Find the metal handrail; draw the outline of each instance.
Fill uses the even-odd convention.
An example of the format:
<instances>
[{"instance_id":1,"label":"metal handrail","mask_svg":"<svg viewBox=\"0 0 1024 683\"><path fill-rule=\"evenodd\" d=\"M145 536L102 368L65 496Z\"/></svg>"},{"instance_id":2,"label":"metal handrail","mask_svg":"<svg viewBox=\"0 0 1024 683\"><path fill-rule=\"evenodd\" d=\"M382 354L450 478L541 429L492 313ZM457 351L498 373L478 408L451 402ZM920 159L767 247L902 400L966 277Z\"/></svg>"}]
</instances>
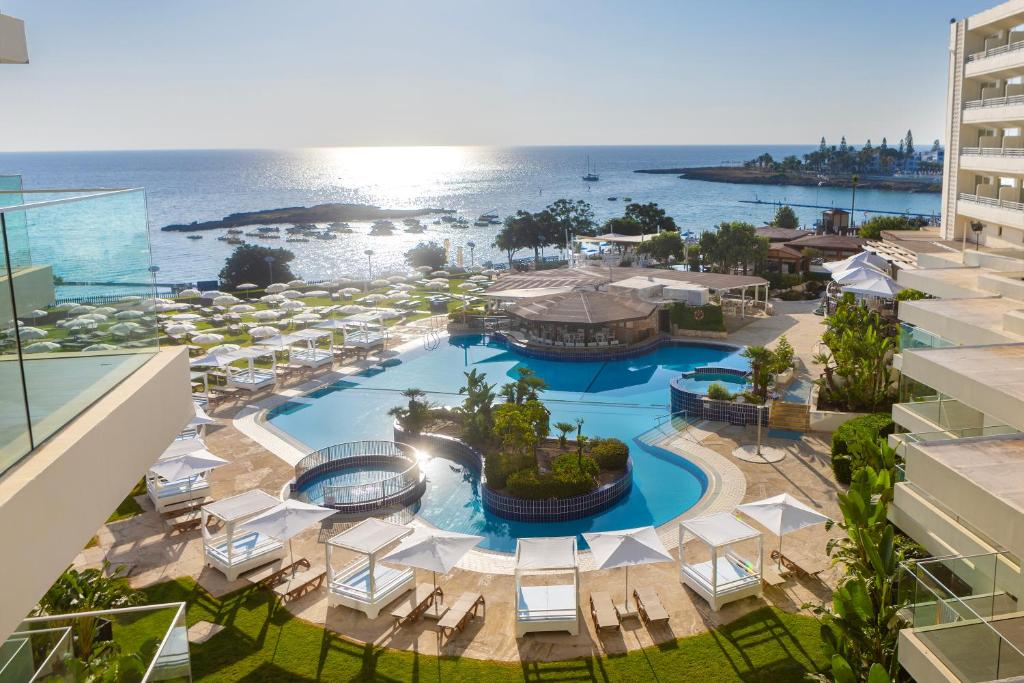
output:
<instances>
[{"instance_id":1,"label":"metal handrail","mask_svg":"<svg viewBox=\"0 0 1024 683\"><path fill-rule=\"evenodd\" d=\"M143 188L128 188L124 189L97 191L93 194L78 195L70 197L18 204L9 206L0 206L0 214L13 213L50 207L63 204L74 203L123 194L143 192ZM16 194L20 195L33 192L34 191L5 191L0 194ZM35 192L42 192L37 190Z\"/></svg>"},{"instance_id":2,"label":"metal handrail","mask_svg":"<svg viewBox=\"0 0 1024 683\"><path fill-rule=\"evenodd\" d=\"M1024 104L1024 94L1020 95L1015 95L989 98L969 101L964 103L964 109L970 109L996 107L1020 104Z\"/></svg>"},{"instance_id":3,"label":"metal handrail","mask_svg":"<svg viewBox=\"0 0 1024 683\"><path fill-rule=\"evenodd\" d=\"M405 459L416 463L416 450L411 446L393 441L373 440L364 440L331 445L308 454L295 465L296 480L310 470L321 465L328 463L360 456L387 456Z\"/></svg>"},{"instance_id":4,"label":"metal handrail","mask_svg":"<svg viewBox=\"0 0 1024 683\"><path fill-rule=\"evenodd\" d=\"M981 196L974 194L964 193L960 193L958 198L962 201L967 201L975 203L1013 210L1020 211L1024 211L1024 203Z\"/></svg>"},{"instance_id":5,"label":"metal handrail","mask_svg":"<svg viewBox=\"0 0 1024 683\"><path fill-rule=\"evenodd\" d=\"M1024 148L985 147L965 147L961 148L961 155L1007 156L1014 157L1024 156Z\"/></svg>"},{"instance_id":6,"label":"metal handrail","mask_svg":"<svg viewBox=\"0 0 1024 683\"><path fill-rule=\"evenodd\" d=\"M978 52L967 55L967 61L968 63L994 56L1024 49L1024 41L1019 41L991 48Z\"/></svg>"}]
</instances>

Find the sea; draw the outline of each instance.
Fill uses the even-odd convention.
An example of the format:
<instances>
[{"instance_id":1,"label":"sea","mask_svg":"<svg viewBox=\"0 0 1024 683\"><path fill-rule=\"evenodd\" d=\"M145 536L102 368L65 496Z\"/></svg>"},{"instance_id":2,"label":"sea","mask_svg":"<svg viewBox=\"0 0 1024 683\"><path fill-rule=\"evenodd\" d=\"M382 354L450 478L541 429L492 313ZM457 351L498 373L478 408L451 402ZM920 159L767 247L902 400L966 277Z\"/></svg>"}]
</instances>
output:
<instances>
[{"instance_id":1,"label":"sea","mask_svg":"<svg viewBox=\"0 0 1024 683\"><path fill-rule=\"evenodd\" d=\"M0 153L0 174L21 174L26 189L142 187L146 191L152 256L161 281L186 283L215 279L233 247L215 239L223 230L205 232L203 240L188 240L184 233L160 231L167 224L219 219L232 213L335 202L366 204L386 208L449 208L472 220L482 213L496 213L503 217L520 210L536 211L561 198L588 201L600 221L623 214L627 197L634 202L657 202L684 229L700 233L723 221L744 220L760 226L773 217L775 205L743 203L747 200L850 208L851 191L837 188L730 184L681 179L675 175L638 174L641 169L737 164L766 152L776 158L807 153L814 145L771 145L687 146L401 147L356 147L285 150L209 150ZM500 226L459 228L435 224L426 216L427 233L370 237L368 223L352 223L355 232L331 241L312 240L308 243L249 240L294 251L293 271L302 278L317 280L366 277L369 267L375 276L407 270L404 253L421 241L448 242L453 263L461 255L463 265L502 262L505 256L491 245ZM871 216L862 209L928 214L939 213L939 194L860 189L856 196L857 222ZM795 207L801 222L810 226L823 209ZM596 183L581 180L590 167L601 177ZM372 248L372 260L363 254Z\"/></svg>"}]
</instances>

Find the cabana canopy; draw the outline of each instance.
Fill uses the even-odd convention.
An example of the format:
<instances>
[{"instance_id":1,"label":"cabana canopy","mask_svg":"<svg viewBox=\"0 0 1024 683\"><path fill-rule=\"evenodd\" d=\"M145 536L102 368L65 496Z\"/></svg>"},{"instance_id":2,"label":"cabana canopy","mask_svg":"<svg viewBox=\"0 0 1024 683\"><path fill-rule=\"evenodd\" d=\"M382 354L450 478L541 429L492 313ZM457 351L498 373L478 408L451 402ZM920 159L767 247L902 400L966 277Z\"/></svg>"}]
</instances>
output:
<instances>
[{"instance_id":1,"label":"cabana canopy","mask_svg":"<svg viewBox=\"0 0 1024 683\"><path fill-rule=\"evenodd\" d=\"M325 545L328 580L328 607L340 605L361 611L370 619L376 619L382 608L412 588L415 583L415 573L411 568L399 569L378 563L377 554L387 549L393 544L413 532L413 528L388 522L371 517L364 520L328 540ZM365 556L337 570L333 568L332 555L335 548L341 548Z\"/></svg>"},{"instance_id":2,"label":"cabana canopy","mask_svg":"<svg viewBox=\"0 0 1024 683\"><path fill-rule=\"evenodd\" d=\"M851 284L842 287L843 293L850 293L861 296L882 298L883 299L891 299L895 297L897 293L904 288L896 283L896 281L891 278L880 274L876 277L871 277L856 281Z\"/></svg>"},{"instance_id":3,"label":"cabana canopy","mask_svg":"<svg viewBox=\"0 0 1024 683\"><path fill-rule=\"evenodd\" d=\"M887 270L889 266L888 261L875 253L868 251L864 251L842 260L824 263L823 267L830 272L837 272L843 270L847 270L858 265L867 265L882 270Z\"/></svg>"},{"instance_id":4,"label":"cabana canopy","mask_svg":"<svg viewBox=\"0 0 1024 683\"><path fill-rule=\"evenodd\" d=\"M575 636L579 631L579 577L576 536L547 538L522 538L517 541L515 574L516 626L516 637L522 637L528 632L551 631L566 631ZM572 572L572 584L523 585L523 573L566 573Z\"/></svg>"},{"instance_id":5,"label":"cabana canopy","mask_svg":"<svg viewBox=\"0 0 1024 683\"><path fill-rule=\"evenodd\" d=\"M575 537L553 537L549 538L522 538L517 541L516 564L516 571L547 571L572 570L577 567L577 546Z\"/></svg>"},{"instance_id":6,"label":"cabana canopy","mask_svg":"<svg viewBox=\"0 0 1024 683\"><path fill-rule=\"evenodd\" d=\"M760 532L746 524L729 513L723 512L713 515L684 521L680 523L681 527L711 547L723 547L736 542L760 536Z\"/></svg>"},{"instance_id":7,"label":"cabana canopy","mask_svg":"<svg viewBox=\"0 0 1024 683\"><path fill-rule=\"evenodd\" d=\"M227 522L235 522L273 507L280 501L274 497L258 488L240 494L211 503L203 508L207 513Z\"/></svg>"},{"instance_id":8,"label":"cabana canopy","mask_svg":"<svg viewBox=\"0 0 1024 683\"><path fill-rule=\"evenodd\" d=\"M223 572L229 581L234 581L243 573L284 557L284 546L280 541L255 531L244 531L236 534L236 525L278 504L279 500L258 488L207 505L202 508L201 526L206 564ZM223 524L223 533L211 533L208 521L211 516L221 520Z\"/></svg>"},{"instance_id":9,"label":"cabana canopy","mask_svg":"<svg viewBox=\"0 0 1024 683\"><path fill-rule=\"evenodd\" d=\"M728 513L723 512L679 523L679 571L680 581L703 597L715 612L726 603L750 596L760 596L762 591L763 538L761 533ZM706 546L709 560L690 560L697 552L686 547L687 533ZM732 546L746 541L756 541L756 555L749 559L743 556Z\"/></svg>"},{"instance_id":10,"label":"cabana canopy","mask_svg":"<svg viewBox=\"0 0 1024 683\"><path fill-rule=\"evenodd\" d=\"M407 526L395 524L371 517L364 520L335 536L328 541L332 545L367 555L378 552L398 540L412 533L412 529Z\"/></svg>"}]
</instances>

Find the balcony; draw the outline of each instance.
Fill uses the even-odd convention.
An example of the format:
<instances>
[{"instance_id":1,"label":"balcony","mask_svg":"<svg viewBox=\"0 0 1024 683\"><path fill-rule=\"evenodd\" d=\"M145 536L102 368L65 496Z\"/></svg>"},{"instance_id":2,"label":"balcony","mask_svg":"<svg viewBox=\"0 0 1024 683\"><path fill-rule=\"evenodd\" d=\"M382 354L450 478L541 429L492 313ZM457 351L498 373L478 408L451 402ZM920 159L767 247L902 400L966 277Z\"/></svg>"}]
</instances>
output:
<instances>
[{"instance_id":1,"label":"balcony","mask_svg":"<svg viewBox=\"0 0 1024 683\"><path fill-rule=\"evenodd\" d=\"M1018 40L1009 40L1003 37L1002 41L992 39L986 40L987 49L967 55L964 71L964 77L969 78L984 76L992 78L1009 78L1020 73L1021 68L1024 63L1024 41ZM1019 32L1014 32L1013 38L1019 37ZM995 44L1003 41L1002 45Z\"/></svg>"},{"instance_id":2,"label":"balcony","mask_svg":"<svg viewBox=\"0 0 1024 683\"><path fill-rule=\"evenodd\" d=\"M0 305L0 475L155 355L158 349L145 197L141 190L91 192L26 192L0 189L0 231L3 237Z\"/></svg>"},{"instance_id":3,"label":"balcony","mask_svg":"<svg viewBox=\"0 0 1024 683\"><path fill-rule=\"evenodd\" d=\"M901 664L915 680L957 680L969 683L997 680L1024 675L1024 617L1019 610L1017 597L1021 576L1014 559L1004 552L978 555L938 558L902 565L899 581L900 596L907 607L900 611L911 627L900 632L899 657Z\"/></svg>"},{"instance_id":4,"label":"balcony","mask_svg":"<svg viewBox=\"0 0 1024 683\"><path fill-rule=\"evenodd\" d=\"M992 47L982 51L967 55L966 61L970 63L996 56L1014 52L1021 52L1023 60L1024 58L1024 41L1017 41L1010 44Z\"/></svg>"},{"instance_id":5,"label":"balcony","mask_svg":"<svg viewBox=\"0 0 1024 683\"><path fill-rule=\"evenodd\" d=\"M966 101L963 105L964 109L962 117L963 123L969 124L990 123L1001 123L1010 124L1024 119L1024 93L1015 93L1009 95L986 97L981 99Z\"/></svg>"},{"instance_id":6,"label":"balcony","mask_svg":"<svg viewBox=\"0 0 1024 683\"><path fill-rule=\"evenodd\" d=\"M1024 203L974 194L960 193L958 197L957 210L959 214L975 218L985 222L1017 228L1024 229Z\"/></svg>"},{"instance_id":7,"label":"balcony","mask_svg":"<svg viewBox=\"0 0 1024 683\"><path fill-rule=\"evenodd\" d=\"M81 628L96 629L98 647L110 647L127 659L126 670L112 680L165 681L191 681L191 668L185 609L185 603L161 604L73 614L35 617L24 620L13 634L0 644L0 681L53 681L76 680L68 665L73 665L75 634Z\"/></svg>"},{"instance_id":8,"label":"balcony","mask_svg":"<svg viewBox=\"0 0 1024 683\"><path fill-rule=\"evenodd\" d=\"M899 352L909 349L920 349L947 348L955 346L953 342L933 333L927 331L915 326L902 322L900 323L899 346Z\"/></svg>"},{"instance_id":9,"label":"balcony","mask_svg":"<svg viewBox=\"0 0 1024 683\"><path fill-rule=\"evenodd\" d=\"M1024 174L1024 148L1009 146L977 146L961 148L959 164L962 171L974 171L984 175L991 174Z\"/></svg>"}]
</instances>

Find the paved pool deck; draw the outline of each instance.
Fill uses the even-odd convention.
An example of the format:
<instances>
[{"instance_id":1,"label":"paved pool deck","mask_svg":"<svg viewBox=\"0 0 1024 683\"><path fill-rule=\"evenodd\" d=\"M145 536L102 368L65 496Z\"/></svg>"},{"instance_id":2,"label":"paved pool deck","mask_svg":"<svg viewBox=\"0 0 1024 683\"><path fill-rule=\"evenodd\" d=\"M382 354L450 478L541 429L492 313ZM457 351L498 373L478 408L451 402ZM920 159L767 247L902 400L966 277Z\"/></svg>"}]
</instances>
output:
<instances>
[{"instance_id":1,"label":"paved pool deck","mask_svg":"<svg viewBox=\"0 0 1024 683\"><path fill-rule=\"evenodd\" d=\"M591 591L608 591L618 601L624 594L624 571L591 569L581 573L580 634L543 633L514 638L513 578L508 571L510 556L491 553L474 553L492 564L459 567L438 582L452 598L466 591L483 593L487 601L486 617L474 621L466 630L441 647L434 622L427 620L396 631L386 609L376 621L347 608L328 608L324 591L315 592L288 604L289 611L313 624L322 624L352 640L423 653L512 661L548 661L605 653L619 653L706 631L768 604L798 613L803 604L828 600L841 570L835 566L817 578L792 578L780 587L766 589L762 598L747 598L712 612L705 601L679 583L677 562L632 568L630 585L656 586L671 618L667 626L650 630L636 619L625 619L620 633L596 635L586 602ZM754 442L755 429L704 422L680 432L664 426L658 445L704 464L721 475L717 499L726 510L741 502L787 492L834 518L839 516L835 493L840 490L830 471L828 434L810 434L799 440L766 438L765 443L787 451L785 458L773 464L744 462L730 455L737 446ZM221 573L203 566L201 535L196 531L170 536L145 495L138 499L146 511L136 517L100 528L97 546L84 550L75 561L78 566L98 566L103 560L130 565L132 583L141 586L189 575L216 596L247 586L244 580L228 583ZM278 455L250 436L243 424L261 408L240 403L215 409L216 424L208 426L206 440L209 449L231 463L211 473L212 496L222 498L257 487L276 495L293 474L290 458ZM800 356L810 356L821 329L821 320L806 305L751 323L728 339L733 343L769 343L784 331ZM349 525L331 518L324 527L312 529L294 540L295 555L308 557L317 567L325 561L323 541ZM830 534L820 525L786 536L787 547L796 547L808 554L822 554ZM675 519L660 532L678 558ZM285 386L282 393L303 394L304 385ZM686 516L695 516L711 510L710 504L687 511ZM415 343L421 333L410 329L406 341ZM766 553L775 543L774 537L765 536ZM430 573L422 572L418 580L430 581ZM395 519L405 522L413 521L401 513Z\"/></svg>"}]
</instances>

